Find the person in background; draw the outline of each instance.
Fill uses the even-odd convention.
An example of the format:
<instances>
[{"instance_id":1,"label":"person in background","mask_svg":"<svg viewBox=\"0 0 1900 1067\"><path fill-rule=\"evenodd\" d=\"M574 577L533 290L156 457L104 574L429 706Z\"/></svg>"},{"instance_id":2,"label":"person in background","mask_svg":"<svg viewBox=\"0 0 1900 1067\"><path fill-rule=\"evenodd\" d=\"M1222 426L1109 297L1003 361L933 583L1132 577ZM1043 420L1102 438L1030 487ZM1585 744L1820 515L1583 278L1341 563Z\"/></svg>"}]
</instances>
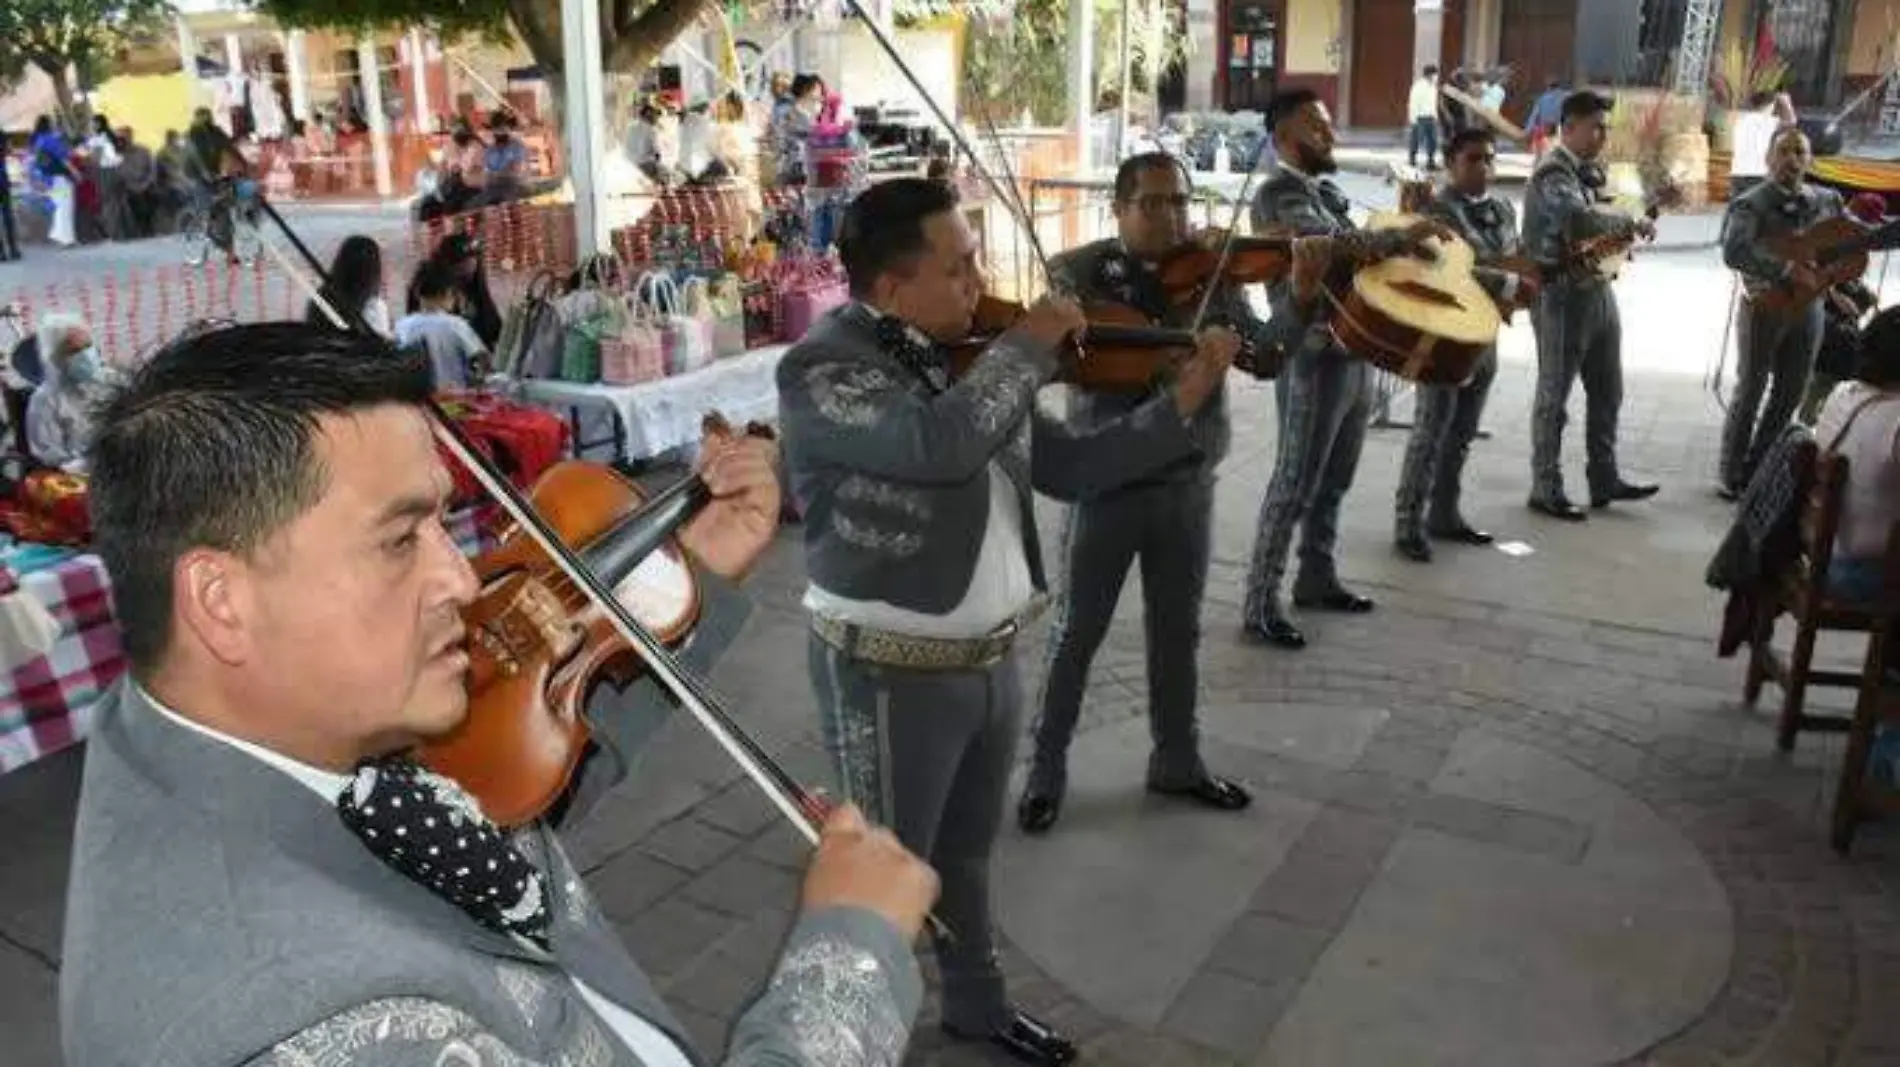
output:
<instances>
[{"instance_id":1,"label":"person in background","mask_svg":"<svg viewBox=\"0 0 1900 1067\"><path fill-rule=\"evenodd\" d=\"M1410 126L1408 140L1408 165L1417 167L1420 148L1424 149L1427 170L1436 170L1438 144L1436 126L1439 100L1438 69L1435 65L1426 65L1409 90L1408 115Z\"/></svg>"},{"instance_id":2,"label":"person in background","mask_svg":"<svg viewBox=\"0 0 1900 1067\"><path fill-rule=\"evenodd\" d=\"M1862 281L1857 279L1835 286L1823 299L1824 320L1820 349L1797 417L1802 424L1813 425L1824 402L1837 385L1854 376L1860 357L1862 338L1862 320L1878 304L1877 294ZM1885 218L1885 199L1880 193L1864 192L1849 200L1845 213L1867 226L1878 226Z\"/></svg>"},{"instance_id":3,"label":"person in background","mask_svg":"<svg viewBox=\"0 0 1900 1067\"><path fill-rule=\"evenodd\" d=\"M629 161L647 178L657 183L662 182L662 173L659 164L657 137L659 110L649 102L643 102L639 107L625 134L623 150Z\"/></svg>"},{"instance_id":4,"label":"person in background","mask_svg":"<svg viewBox=\"0 0 1900 1067\"><path fill-rule=\"evenodd\" d=\"M1876 314L1866 328L1855 379L1838 386L1827 398L1815 427L1816 444L1848 460L1848 471L1828 581L1830 593L1846 601L1874 600L1882 592L1883 562L1892 530L1900 520L1900 308L1889 307Z\"/></svg>"},{"instance_id":5,"label":"person in background","mask_svg":"<svg viewBox=\"0 0 1900 1067\"><path fill-rule=\"evenodd\" d=\"M126 207L126 218L131 238L142 238L152 236L158 188L157 166L152 152L136 141L131 127L121 127L117 132L121 161L119 176Z\"/></svg>"},{"instance_id":6,"label":"person in background","mask_svg":"<svg viewBox=\"0 0 1900 1067\"><path fill-rule=\"evenodd\" d=\"M1732 155L1729 179L1731 202L1738 199L1763 182L1769 173L1769 155L1776 132L1782 123L1775 109L1775 95L1768 92L1757 92L1750 97L1744 110L1736 116L1731 132Z\"/></svg>"},{"instance_id":7,"label":"person in background","mask_svg":"<svg viewBox=\"0 0 1900 1067\"><path fill-rule=\"evenodd\" d=\"M44 315L36 332L43 377L29 399L25 420L29 453L36 462L73 473L84 473L87 468L86 450L91 439L95 410L112 378L93 341L91 330L80 316L56 312Z\"/></svg>"},{"instance_id":8,"label":"person in background","mask_svg":"<svg viewBox=\"0 0 1900 1067\"><path fill-rule=\"evenodd\" d=\"M36 185L45 190L53 204L54 212L48 236L50 242L64 248L73 247L77 242L77 177L70 158L72 150L65 137L54 125L50 117L43 115L37 119L29 146L32 157L31 172Z\"/></svg>"},{"instance_id":9,"label":"person in background","mask_svg":"<svg viewBox=\"0 0 1900 1067\"><path fill-rule=\"evenodd\" d=\"M383 295L383 268L380 245L368 236L356 235L345 239L339 247L320 293L326 303L347 317L353 310L378 336L389 337L392 333L389 311ZM329 324L330 318L313 302L306 307L306 322Z\"/></svg>"},{"instance_id":10,"label":"person in background","mask_svg":"<svg viewBox=\"0 0 1900 1067\"><path fill-rule=\"evenodd\" d=\"M498 342L502 327L502 319L489 288L483 260L483 245L476 237L465 233L454 233L444 238L424 266L438 262L447 264L452 268L461 299L460 312L467 319L485 346L492 347ZM405 313L413 313L423 309L413 280L405 303ZM419 266L415 278L419 280L423 269Z\"/></svg>"},{"instance_id":11,"label":"person in background","mask_svg":"<svg viewBox=\"0 0 1900 1067\"><path fill-rule=\"evenodd\" d=\"M792 104L774 130L774 141L778 159L778 181L781 186L803 184L806 179L805 146L822 109L825 93L823 80L813 74L801 74L793 79L790 89Z\"/></svg>"},{"instance_id":12,"label":"person in background","mask_svg":"<svg viewBox=\"0 0 1900 1067\"><path fill-rule=\"evenodd\" d=\"M429 262L419 269L413 291L420 303L420 310L404 316L395 326L395 342L401 348L420 347L428 354L432 368L434 385L437 389L464 388L485 376L488 348L457 310L459 298L457 280L451 266L440 262Z\"/></svg>"},{"instance_id":13,"label":"person in background","mask_svg":"<svg viewBox=\"0 0 1900 1067\"><path fill-rule=\"evenodd\" d=\"M1561 78L1552 78L1547 81L1544 91L1535 99L1524 124L1530 135L1530 147L1534 160L1540 158L1548 148L1560 124L1562 103L1567 93Z\"/></svg>"},{"instance_id":14,"label":"person in background","mask_svg":"<svg viewBox=\"0 0 1900 1067\"><path fill-rule=\"evenodd\" d=\"M1490 111L1500 113L1508 95L1506 83L1509 77L1508 69L1501 68L1492 72L1485 78L1478 96L1479 102Z\"/></svg>"},{"instance_id":15,"label":"person in background","mask_svg":"<svg viewBox=\"0 0 1900 1067\"><path fill-rule=\"evenodd\" d=\"M9 168L10 148L10 138L6 130L0 128L0 263L21 258L12 198L11 172Z\"/></svg>"},{"instance_id":16,"label":"person in background","mask_svg":"<svg viewBox=\"0 0 1900 1067\"><path fill-rule=\"evenodd\" d=\"M172 233L175 229L178 216L192 196L191 168L188 144L177 130L167 130L157 158L158 181L155 196L154 233Z\"/></svg>"},{"instance_id":17,"label":"person in background","mask_svg":"<svg viewBox=\"0 0 1900 1067\"><path fill-rule=\"evenodd\" d=\"M1442 93L1438 103L1441 141L1446 143L1460 131L1470 126L1476 121L1465 105ZM1471 79L1464 70L1460 69L1450 75L1449 84L1469 96L1474 95Z\"/></svg>"},{"instance_id":18,"label":"person in background","mask_svg":"<svg viewBox=\"0 0 1900 1067\"><path fill-rule=\"evenodd\" d=\"M105 114L93 115L93 133L84 141L84 148L95 169L99 200L98 220L107 238L116 242L130 238L129 211L120 174L123 147Z\"/></svg>"},{"instance_id":19,"label":"person in background","mask_svg":"<svg viewBox=\"0 0 1900 1067\"><path fill-rule=\"evenodd\" d=\"M504 109L497 112L491 120L490 131L491 143L484 154L486 176L484 202L492 204L510 202L525 196L526 146L516 137L517 119L512 112Z\"/></svg>"}]
</instances>

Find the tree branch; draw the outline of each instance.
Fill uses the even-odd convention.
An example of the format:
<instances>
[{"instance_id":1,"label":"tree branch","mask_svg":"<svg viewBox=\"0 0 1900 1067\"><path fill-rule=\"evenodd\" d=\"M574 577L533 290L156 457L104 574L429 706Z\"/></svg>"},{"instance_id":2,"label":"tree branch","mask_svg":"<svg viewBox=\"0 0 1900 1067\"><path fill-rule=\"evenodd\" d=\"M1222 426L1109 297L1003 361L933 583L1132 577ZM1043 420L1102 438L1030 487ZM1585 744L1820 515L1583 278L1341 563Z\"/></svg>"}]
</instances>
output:
<instances>
[{"instance_id":1,"label":"tree branch","mask_svg":"<svg viewBox=\"0 0 1900 1067\"><path fill-rule=\"evenodd\" d=\"M563 68L563 45L560 19L559 0L508 0L507 6L513 25L536 62L537 67L552 86L556 81Z\"/></svg>"},{"instance_id":2,"label":"tree branch","mask_svg":"<svg viewBox=\"0 0 1900 1067\"><path fill-rule=\"evenodd\" d=\"M709 4L709 0L656 0L637 16L619 25L603 59L604 70L620 72L634 72L643 68L654 59L671 43L694 24Z\"/></svg>"}]
</instances>

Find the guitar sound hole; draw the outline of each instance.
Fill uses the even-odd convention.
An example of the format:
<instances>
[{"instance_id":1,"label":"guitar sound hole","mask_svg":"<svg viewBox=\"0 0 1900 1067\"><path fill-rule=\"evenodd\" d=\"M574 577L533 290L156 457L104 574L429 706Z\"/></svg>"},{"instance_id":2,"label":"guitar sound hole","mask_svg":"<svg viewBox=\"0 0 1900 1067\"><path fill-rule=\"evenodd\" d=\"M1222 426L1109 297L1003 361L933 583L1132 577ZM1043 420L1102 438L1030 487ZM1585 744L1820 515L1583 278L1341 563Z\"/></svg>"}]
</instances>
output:
<instances>
[{"instance_id":1,"label":"guitar sound hole","mask_svg":"<svg viewBox=\"0 0 1900 1067\"><path fill-rule=\"evenodd\" d=\"M1419 282L1406 280L1392 283L1392 288L1409 297L1443 307L1462 308L1462 304L1455 296Z\"/></svg>"}]
</instances>

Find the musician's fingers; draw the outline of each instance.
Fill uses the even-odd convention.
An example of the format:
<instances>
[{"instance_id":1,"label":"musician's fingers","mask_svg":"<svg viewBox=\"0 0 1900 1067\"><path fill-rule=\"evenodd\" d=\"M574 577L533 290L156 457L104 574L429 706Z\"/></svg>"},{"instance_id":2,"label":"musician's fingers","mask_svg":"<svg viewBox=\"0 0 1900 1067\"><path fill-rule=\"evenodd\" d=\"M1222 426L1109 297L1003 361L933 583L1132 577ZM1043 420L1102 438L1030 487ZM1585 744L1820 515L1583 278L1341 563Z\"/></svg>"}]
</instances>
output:
<instances>
[{"instance_id":1,"label":"musician's fingers","mask_svg":"<svg viewBox=\"0 0 1900 1067\"><path fill-rule=\"evenodd\" d=\"M757 445L742 442L736 443L710 463L701 474L715 498L742 497L777 483L776 454L761 442Z\"/></svg>"}]
</instances>

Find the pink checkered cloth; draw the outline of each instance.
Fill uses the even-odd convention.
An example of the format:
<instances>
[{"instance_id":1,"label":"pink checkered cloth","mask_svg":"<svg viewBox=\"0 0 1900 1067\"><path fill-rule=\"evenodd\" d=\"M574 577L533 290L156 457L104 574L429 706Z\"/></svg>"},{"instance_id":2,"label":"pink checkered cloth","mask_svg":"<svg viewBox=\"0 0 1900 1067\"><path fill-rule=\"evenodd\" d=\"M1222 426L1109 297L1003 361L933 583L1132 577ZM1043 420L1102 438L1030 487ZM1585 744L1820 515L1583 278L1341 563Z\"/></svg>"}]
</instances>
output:
<instances>
[{"instance_id":1,"label":"pink checkered cloth","mask_svg":"<svg viewBox=\"0 0 1900 1067\"><path fill-rule=\"evenodd\" d=\"M58 622L58 636L48 653L0 674L0 774L72 746L87 734L96 702L125 672L126 663L111 602L109 580L99 557L85 553L17 578L21 591L38 598ZM459 548L471 554L493 546L492 523L473 509L451 514L444 522Z\"/></svg>"}]
</instances>

